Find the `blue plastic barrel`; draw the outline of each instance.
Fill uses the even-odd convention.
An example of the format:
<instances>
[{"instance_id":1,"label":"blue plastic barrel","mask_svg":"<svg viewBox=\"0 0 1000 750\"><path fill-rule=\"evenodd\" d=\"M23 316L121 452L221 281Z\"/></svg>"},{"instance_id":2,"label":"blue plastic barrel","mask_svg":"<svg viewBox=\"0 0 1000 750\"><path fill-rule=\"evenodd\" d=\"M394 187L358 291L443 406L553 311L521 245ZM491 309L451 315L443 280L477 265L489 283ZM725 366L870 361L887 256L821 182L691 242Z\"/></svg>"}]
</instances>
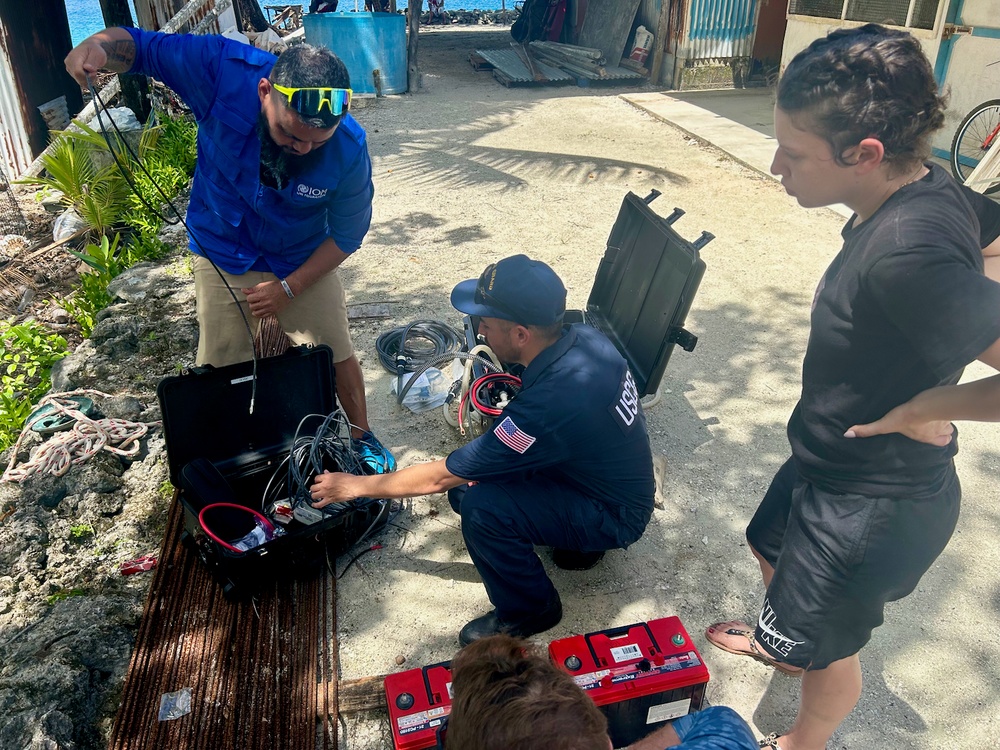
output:
<instances>
[{"instance_id":1,"label":"blue plastic barrel","mask_svg":"<svg viewBox=\"0 0 1000 750\"><path fill-rule=\"evenodd\" d=\"M343 60L349 71L352 90L357 93L376 93L373 71L378 70L381 80L381 94L403 93L407 91L407 57L405 17L401 14L361 12L306 13L303 20L307 44L329 48Z\"/></svg>"}]
</instances>

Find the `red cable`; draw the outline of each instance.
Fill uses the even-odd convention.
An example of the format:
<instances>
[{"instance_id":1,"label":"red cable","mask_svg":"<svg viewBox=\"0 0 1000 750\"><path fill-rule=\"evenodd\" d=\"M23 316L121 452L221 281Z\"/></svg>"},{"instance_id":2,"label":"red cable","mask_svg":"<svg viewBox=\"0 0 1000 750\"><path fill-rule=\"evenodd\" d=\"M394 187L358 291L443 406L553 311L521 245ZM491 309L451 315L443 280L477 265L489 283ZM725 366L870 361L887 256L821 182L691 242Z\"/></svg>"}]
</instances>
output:
<instances>
[{"instance_id":1,"label":"red cable","mask_svg":"<svg viewBox=\"0 0 1000 750\"><path fill-rule=\"evenodd\" d=\"M479 389L494 382L500 382L520 388L521 384L521 379L508 373L488 373L475 380L470 387L468 393L470 395L472 406L478 411L486 416L495 417L499 416L503 411L489 404L482 404L479 400L477 396Z\"/></svg>"},{"instance_id":2,"label":"red cable","mask_svg":"<svg viewBox=\"0 0 1000 750\"><path fill-rule=\"evenodd\" d=\"M204 514L211 509L226 508L230 508L240 510L251 514L258 520L263 522L265 530L272 532L274 531L274 526L264 515L250 508L232 503L215 503L206 506L201 510L198 517L200 525L207 536L222 546L230 550L239 554L245 554L245 551L238 548L220 538L209 529L204 520Z\"/></svg>"}]
</instances>

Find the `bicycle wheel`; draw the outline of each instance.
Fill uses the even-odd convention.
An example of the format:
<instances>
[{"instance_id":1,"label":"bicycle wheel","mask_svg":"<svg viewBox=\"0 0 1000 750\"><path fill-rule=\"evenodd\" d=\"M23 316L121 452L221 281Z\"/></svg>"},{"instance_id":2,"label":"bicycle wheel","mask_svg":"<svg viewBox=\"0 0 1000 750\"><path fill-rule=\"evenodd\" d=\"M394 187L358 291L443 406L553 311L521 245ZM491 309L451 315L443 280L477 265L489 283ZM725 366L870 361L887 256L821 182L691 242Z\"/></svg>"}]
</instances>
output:
<instances>
[{"instance_id":1,"label":"bicycle wheel","mask_svg":"<svg viewBox=\"0 0 1000 750\"><path fill-rule=\"evenodd\" d=\"M950 161L953 174L958 181L964 182L978 164L984 154L1000 140L1000 99L983 102L966 115L956 132L951 146ZM1000 182L987 189L985 194L991 194L1000 190Z\"/></svg>"}]
</instances>

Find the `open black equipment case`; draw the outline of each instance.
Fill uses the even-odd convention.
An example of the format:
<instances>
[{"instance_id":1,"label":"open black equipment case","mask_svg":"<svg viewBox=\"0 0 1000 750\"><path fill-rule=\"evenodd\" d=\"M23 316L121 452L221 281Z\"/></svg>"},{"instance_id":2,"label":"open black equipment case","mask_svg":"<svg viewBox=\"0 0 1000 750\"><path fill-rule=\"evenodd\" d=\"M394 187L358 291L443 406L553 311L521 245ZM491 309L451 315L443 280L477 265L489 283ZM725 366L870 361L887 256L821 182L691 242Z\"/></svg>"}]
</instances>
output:
<instances>
[{"instance_id":1,"label":"open black equipment case","mask_svg":"<svg viewBox=\"0 0 1000 750\"><path fill-rule=\"evenodd\" d=\"M668 217L660 217L648 205L662 193L653 189L644 200L630 191L624 198L595 277L585 310L567 310L564 319L567 324L585 322L603 332L627 361L641 397L657 390L675 345L691 352L699 339L683 327L706 267L699 252L715 236L705 231L693 242L682 238L671 226L686 212L676 207ZM477 343L478 317L464 316L466 349L471 350ZM486 374L481 365L475 365L474 377Z\"/></svg>"},{"instance_id":2,"label":"open black equipment case","mask_svg":"<svg viewBox=\"0 0 1000 750\"><path fill-rule=\"evenodd\" d=\"M654 213L649 205L661 192L654 190L643 200L630 191L626 196L607 242L607 248L598 268L583 320L604 333L628 362L640 396L655 393L676 344L692 352L699 340L683 326L706 268L698 253L715 236L705 231L693 242L684 239L671 227L685 212L677 207L666 219Z\"/></svg>"},{"instance_id":3,"label":"open black equipment case","mask_svg":"<svg viewBox=\"0 0 1000 750\"><path fill-rule=\"evenodd\" d=\"M284 528L285 534L243 552L231 550L209 537L198 518L205 505L228 501L261 513L265 489L291 448L300 421L308 414L327 415L336 409L335 382L332 350L326 346L292 348L283 355L258 360L253 414L250 410L253 382L253 362L246 362L218 368L198 368L188 373L163 379L156 388L161 408L171 481L179 490L185 518L184 544L194 549L230 598L252 593L256 583L279 576L305 575L317 572L320 566L350 548L361 536L378 530L387 522L388 502L363 499L337 506L315 523L305 524L293 519ZM251 514L241 514L250 528L228 528L230 538L242 536L255 527ZM311 435L320 421L308 424L304 432Z\"/></svg>"}]
</instances>

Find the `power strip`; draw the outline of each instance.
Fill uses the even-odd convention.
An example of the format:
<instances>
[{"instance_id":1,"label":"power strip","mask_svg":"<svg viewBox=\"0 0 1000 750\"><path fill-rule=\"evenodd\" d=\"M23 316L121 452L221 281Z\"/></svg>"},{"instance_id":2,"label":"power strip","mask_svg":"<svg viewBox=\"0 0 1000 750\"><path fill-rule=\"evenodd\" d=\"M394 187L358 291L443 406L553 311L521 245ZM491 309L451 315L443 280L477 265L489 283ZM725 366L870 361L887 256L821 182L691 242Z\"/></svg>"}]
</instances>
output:
<instances>
[{"instance_id":1,"label":"power strip","mask_svg":"<svg viewBox=\"0 0 1000 750\"><path fill-rule=\"evenodd\" d=\"M323 520L326 517L322 510L315 508L304 502L300 502L294 507L293 514L294 519L306 525L310 525Z\"/></svg>"}]
</instances>

